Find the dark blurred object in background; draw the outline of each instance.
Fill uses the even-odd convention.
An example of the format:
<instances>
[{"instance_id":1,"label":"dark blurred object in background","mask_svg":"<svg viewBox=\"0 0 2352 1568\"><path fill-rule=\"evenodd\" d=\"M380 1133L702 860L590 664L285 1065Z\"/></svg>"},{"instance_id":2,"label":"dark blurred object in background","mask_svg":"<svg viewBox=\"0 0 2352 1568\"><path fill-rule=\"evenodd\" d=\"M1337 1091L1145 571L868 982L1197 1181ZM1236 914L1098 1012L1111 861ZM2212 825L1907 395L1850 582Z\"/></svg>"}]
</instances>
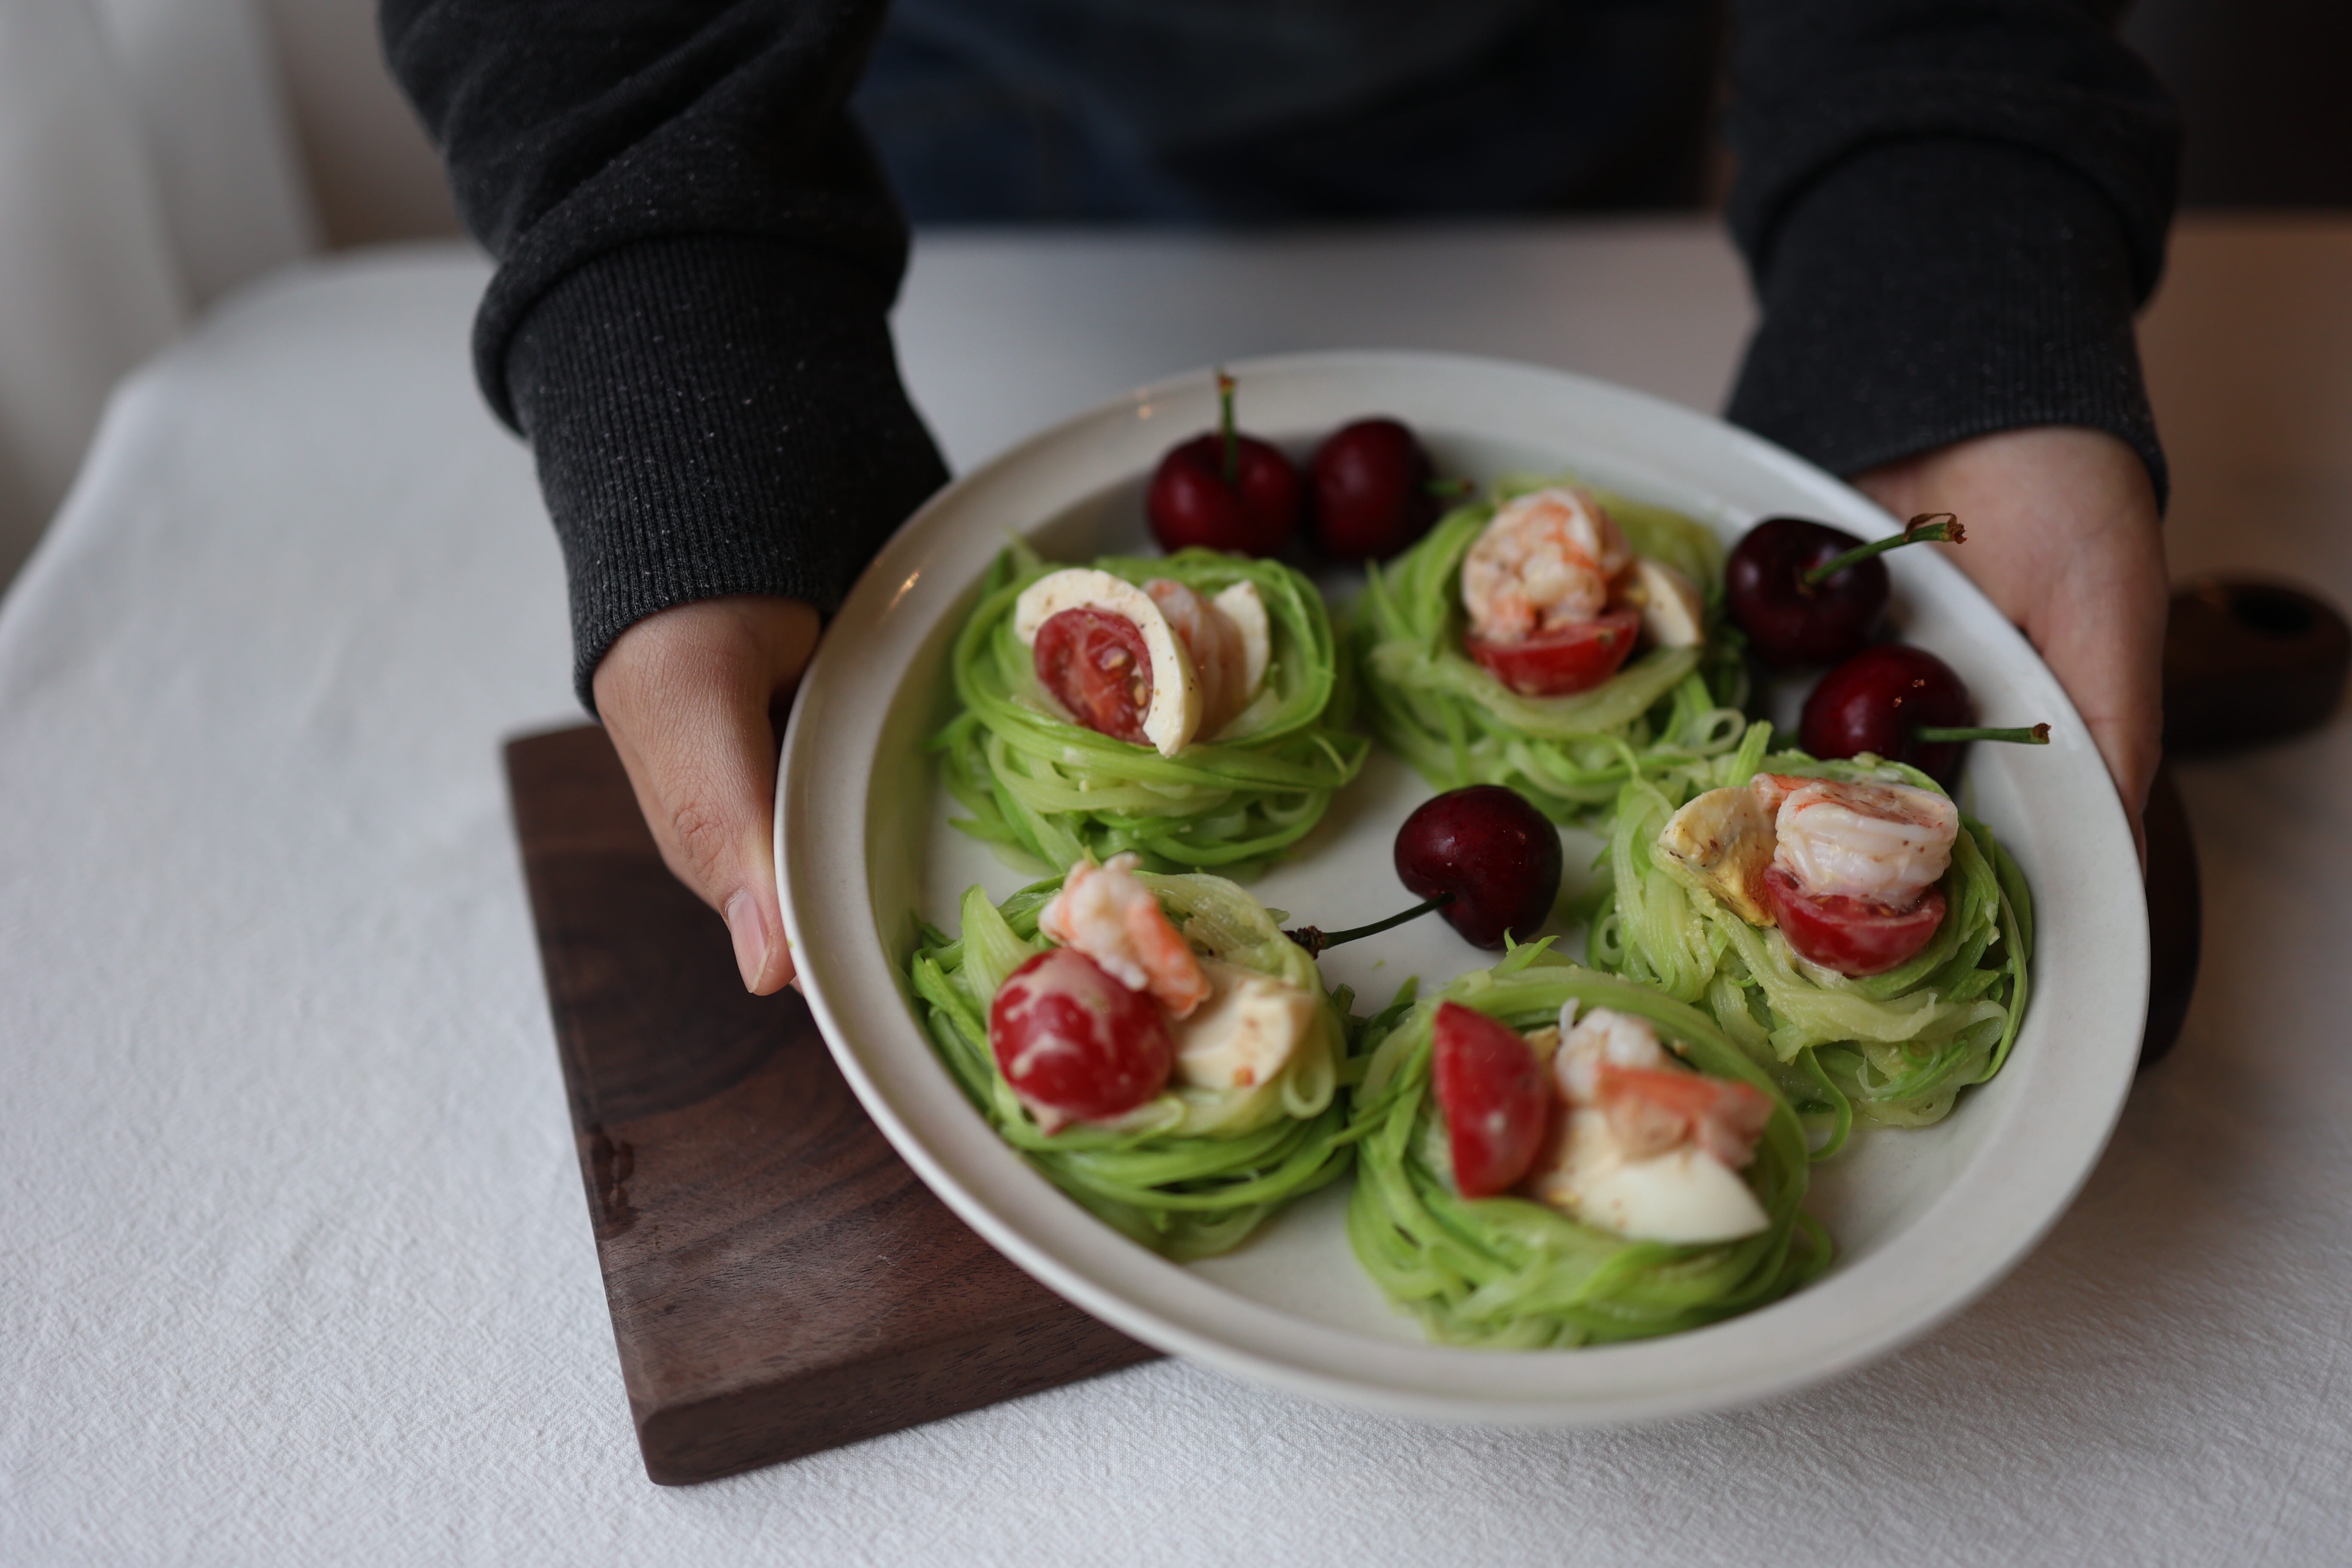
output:
<instances>
[{"instance_id":1,"label":"dark blurred object in background","mask_svg":"<svg viewBox=\"0 0 2352 1568\"><path fill-rule=\"evenodd\" d=\"M2146 843L2146 884L2150 936L2150 974L2147 1009L2139 1064L2143 1070L2165 1059L2178 1040L2194 995L2201 955L2201 880L2194 840L2179 785L2168 767L2158 768L2144 815Z\"/></svg>"},{"instance_id":2,"label":"dark blurred object in background","mask_svg":"<svg viewBox=\"0 0 2352 1568\"><path fill-rule=\"evenodd\" d=\"M1728 88L1718 78L1727 7L1721 0L1592 0L1557 8L1526 0L1480 0L1450 12L1428 12L1399 0L1382 26L1349 31L1348 16L1381 19L1382 5L1260 12L1245 0L1217 0L1160 15L1164 47L1133 57L1094 58L1054 0L991 0L978 7L1009 31L1020 58L970 58L970 0L899 0L859 95L858 110L917 222L1037 220L1247 221L1307 213L1330 217L1538 210L1626 211L1711 205L1728 182L1710 134ZM2182 204L2210 207L2352 207L2352 99L2340 79L2352 62L2352 0L2080 0L2111 19L2178 98L2186 127ZM1154 85L1185 78L1171 64L1191 32L1237 38L1232 103L1216 113L1156 101ZM1490 189L1422 188L1422 165L1459 171L1460 157L1408 157L1414 147L1444 153L1507 120L1525 156L1492 160L1499 183ZM1431 68L1414 26L1438 42L1491 31L1491 45L1465 55L1458 73ZM1168 137L1139 167L1099 166L1101 150ZM1306 104L1343 86L1362 99L1346 112L1324 117ZM1118 136L1088 132L1087 105L1123 121ZM1333 56L1319 78L1276 45ZM1285 96L1280 114L1252 99L1252 82ZM1412 79L1390 96L1366 89L1387 75ZM1087 72L1108 71L1113 89L1098 94Z\"/></svg>"},{"instance_id":3,"label":"dark blurred object in background","mask_svg":"<svg viewBox=\"0 0 2352 1568\"><path fill-rule=\"evenodd\" d=\"M2352 206L2352 98L2343 80L2352 63L2352 6L2342 0L2136 0L2126 12L2122 36L2147 58L2180 103L2186 131L2183 205L2232 207Z\"/></svg>"},{"instance_id":4,"label":"dark blurred object in background","mask_svg":"<svg viewBox=\"0 0 2352 1568\"><path fill-rule=\"evenodd\" d=\"M2205 578L2182 585L2172 597L2164 656L2165 745L2168 757L2223 753L2292 738L2327 723L2341 704L2352 665L2352 626L2326 601L2289 584L2241 578Z\"/></svg>"},{"instance_id":5,"label":"dark blurred object in background","mask_svg":"<svg viewBox=\"0 0 2352 1568\"><path fill-rule=\"evenodd\" d=\"M1028 222L1217 224L1485 216L1537 212L1691 208L1703 203L1725 0L895 0L853 104L906 213L918 225Z\"/></svg>"}]
</instances>

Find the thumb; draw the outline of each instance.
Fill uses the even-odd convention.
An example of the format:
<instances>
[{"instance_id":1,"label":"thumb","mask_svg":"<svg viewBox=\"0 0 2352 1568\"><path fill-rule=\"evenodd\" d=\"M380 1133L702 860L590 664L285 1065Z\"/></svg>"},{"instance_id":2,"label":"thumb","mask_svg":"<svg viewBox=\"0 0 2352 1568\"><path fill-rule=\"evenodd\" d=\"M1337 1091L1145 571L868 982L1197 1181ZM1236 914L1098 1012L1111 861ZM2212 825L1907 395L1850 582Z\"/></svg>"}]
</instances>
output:
<instances>
[{"instance_id":1,"label":"thumb","mask_svg":"<svg viewBox=\"0 0 2352 1568\"><path fill-rule=\"evenodd\" d=\"M592 682L600 716L626 770L641 810L670 871L724 917L746 988L757 995L772 994L795 977L777 896L772 841L778 727L790 695L814 649L819 625L815 611L802 602L762 596L732 596L674 607L635 623L612 643Z\"/></svg>"}]
</instances>

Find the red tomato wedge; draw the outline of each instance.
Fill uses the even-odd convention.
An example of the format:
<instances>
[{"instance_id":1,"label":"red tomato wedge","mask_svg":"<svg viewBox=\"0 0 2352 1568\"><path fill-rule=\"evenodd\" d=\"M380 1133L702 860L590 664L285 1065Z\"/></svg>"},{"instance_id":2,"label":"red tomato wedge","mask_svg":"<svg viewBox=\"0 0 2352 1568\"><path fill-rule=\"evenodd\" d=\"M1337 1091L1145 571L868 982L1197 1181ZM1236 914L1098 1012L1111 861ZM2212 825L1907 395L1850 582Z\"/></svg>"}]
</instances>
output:
<instances>
[{"instance_id":1,"label":"red tomato wedge","mask_svg":"<svg viewBox=\"0 0 2352 1568\"><path fill-rule=\"evenodd\" d=\"M1147 743L1142 725L1154 691L1150 655L1141 631L1124 616L1093 607L1076 607L1052 615L1039 627L1033 647L1034 669L1040 682L1080 724L1108 737L1139 744Z\"/></svg>"},{"instance_id":2,"label":"red tomato wedge","mask_svg":"<svg viewBox=\"0 0 2352 1568\"><path fill-rule=\"evenodd\" d=\"M1165 1018L1148 993L1129 990L1088 958L1070 948L1057 947L1035 956L1010 975L992 1001L989 1030L992 1051L1006 1080L1049 1134L1067 1121L1111 1118L1143 1104L1161 1092L1172 1070L1174 1053Z\"/></svg>"},{"instance_id":3,"label":"red tomato wedge","mask_svg":"<svg viewBox=\"0 0 2352 1568\"><path fill-rule=\"evenodd\" d=\"M1763 880L1768 903L1792 949L1804 958L1850 977L1863 977L1893 970L1919 953L1934 936L1946 914L1946 899L1939 888L1929 887L1909 909L1896 910L1877 902L1841 895L1818 896L1805 890L1788 871L1776 864L1767 868Z\"/></svg>"},{"instance_id":4,"label":"red tomato wedge","mask_svg":"<svg viewBox=\"0 0 2352 1568\"><path fill-rule=\"evenodd\" d=\"M1535 696L1567 695L1589 690L1613 677L1633 650L1642 620L1637 611L1609 612L1592 620L1541 632L1517 643L1488 642L1475 636L1465 637L1465 649L1483 667L1517 695Z\"/></svg>"},{"instance_id":5,"label":"red tomato wedge","mask_svg":"<svg viewBox=\"0 0 2352 1568\"><path fill-rule=\"evenodd\" d=\"M1746 1166L1774 1108L1769 1096L1746 1082L1670 1069L1629 1068L1603 1061L1596 1075L1596 1103L1607 1117L1612 1131L1632 1158L1648 1157L1690 1141L1733 1170Z\"/></svg>"},{"instance_id":6,"label":"red tomato wedge","mask_svg":"<svg viewBox=\"0 0 2352 1568\"><path fill-rule=\"evenodd\" d=\"M1450 1000L1441 1005L1435 1019L1432 1072L1433 1091L1449 1134L1455 1185L1462 1197L1476 1199L1507 1192L1523 1179L1543 1146L1554 1094L1540 1061L1520 1035L1503 1023Z\"/></svg>"}]
</instances>

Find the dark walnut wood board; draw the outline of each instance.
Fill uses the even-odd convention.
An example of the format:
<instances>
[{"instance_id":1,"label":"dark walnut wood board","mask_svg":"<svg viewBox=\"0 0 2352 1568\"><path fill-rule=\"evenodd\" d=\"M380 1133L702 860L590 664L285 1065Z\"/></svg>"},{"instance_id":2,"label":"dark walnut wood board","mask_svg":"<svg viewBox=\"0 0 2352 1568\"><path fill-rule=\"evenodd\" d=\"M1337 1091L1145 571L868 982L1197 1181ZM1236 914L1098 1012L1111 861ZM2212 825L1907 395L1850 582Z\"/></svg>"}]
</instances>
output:
<instances>
[{"instance_id":1,"label":"dark walnut wood board","mask_svg":"<svg viewBox=\"0 0 2352 1568\"><path fill-rule=\"evenodd\" d=\"M583 727L509 742L506 768L592 1219L631 1413L650 1479L663 1484L698 1483L1131 1365L1157 1354L1069 1305L1000 1256L931 1195L861 1110L797 994L753 998L740 986L723 925L665 869L604 732Z\"/></svg>"}]
</instances>

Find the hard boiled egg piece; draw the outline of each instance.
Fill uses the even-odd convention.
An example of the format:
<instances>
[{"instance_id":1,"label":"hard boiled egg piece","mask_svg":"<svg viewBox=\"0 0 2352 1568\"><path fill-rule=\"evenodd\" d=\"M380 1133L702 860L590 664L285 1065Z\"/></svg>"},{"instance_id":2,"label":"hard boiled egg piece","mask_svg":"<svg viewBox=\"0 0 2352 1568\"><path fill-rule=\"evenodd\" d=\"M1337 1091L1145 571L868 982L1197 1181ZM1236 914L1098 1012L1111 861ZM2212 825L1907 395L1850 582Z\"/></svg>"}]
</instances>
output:
<instances>
[{"instance_id":1,"label":"hard boiled egg piece","mask_svg":"<svg viewBox=\"0 0 2352 1568\"><path fill-rule=\"evenodd\" d=\"M1307 991L1269 976L1212 958L1202 963L1211 985L1211 996L1188 1017L1170 1026L1176 1054L1175 1079L1182 1084L1210 1090L1247 1090L1265 1084L1284 1070L1315 1022L1316 1000Z\"/></svg>"},{"instance_id":2,"label":"hard boiled egg piece","mask_svg":"<svg viewBox=\"0 0 2352 1568\"><path fill-rule=\"evenodd\" d=\"M1675 812L1660 833L1656 848L1681 881L1706 890L1752 925L1771 925L1775 921L1763 894L1762 876L1773 859L1776 846L1775 818L1755 791L1747 788L1721 788L1699 794Z\"/></svg>"},{"instance_id":3,"label":"hard boiled egg piece","mask_svg":"<svg viewBox=\"0 0 2352 1568\"><path fill-rule=\"evenodd\" d=\"M1234 584L1215 595L1211 603L1231 620L1240 632L1244 657L1244 702L1262 687L1270 662L1271 644L1270 620L1255 584L1245 580Z\"/></svg>"},{"instance_id":4,"label":"hard boiled egg piece","mask_svg":"<svg viewBox=\"0 0 2352 1568\"><path fill-rule=\"evenodd\" d=\"M1050 573L1022 591L1014 604L1013 631L1024 645L1033 647L1039 629L1053 616L1072 609L1094 609L1124 617L1141 632L1149 657L1152 686L1150 701L1140 725L1145 736L1161 755L1172 757L1194 737L1202 717L1202 695L1193 664L1158 605L1140 589L1108 572L1091 568L1068 568Z\"/></svg>"},{"instance_id":5,"label":"hard boiled egg piece","mask_svg":"<svg viewBox=\"0 0 2352 1568\"><path fill-rule=\"evenodd\" d=\"M1644 1160L1625 1160L1602 1112L1587 1106L1570 1112L1557 1162L1533 1179L1537 1196L1582 1222L1633 1239L1686 1245L1727 1241L1766 1229L1769 1220L1744 1179L1695 1145L1686 1145Z\"/></svg>"},{"instance_id":6,"label":"hard boiled egg piece","mask_svg":"<svg viewBox=\"0 0 2352 1568\"><path fill-rule=\"evenodd\" d=\"M1631 581L1623 596L1625 602L1640 610L1643 631L1653 644L1668 649L1699 645L1705 640L1704 601L1699 591L1684 573L1667 563L1648 558L1638 558L1634 563Z\"/></svg>"}]
</instances>

